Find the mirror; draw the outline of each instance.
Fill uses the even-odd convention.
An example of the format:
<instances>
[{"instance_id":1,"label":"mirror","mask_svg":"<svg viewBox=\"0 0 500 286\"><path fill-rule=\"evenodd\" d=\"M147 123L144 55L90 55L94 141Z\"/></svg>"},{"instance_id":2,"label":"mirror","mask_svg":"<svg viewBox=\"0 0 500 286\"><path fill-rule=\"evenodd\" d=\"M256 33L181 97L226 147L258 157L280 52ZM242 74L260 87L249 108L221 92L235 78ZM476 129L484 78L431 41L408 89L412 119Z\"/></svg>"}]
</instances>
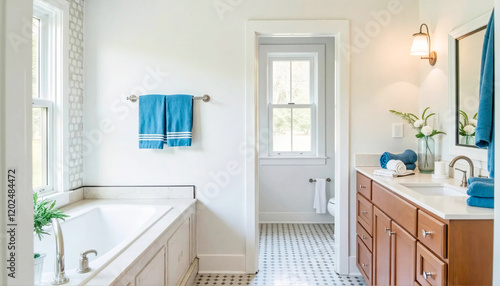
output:
<instances>
[{"instance_id":1,"label":"mirror","mask_svg":"<svg viewBox=\"0 0 500 286\"><path fill-rule=\"evenodd\" d=\"M466 153L470 156L470 152L479 154L484 151L475 146L475 128L479 103L479 87L482 50L485 32L488 21L491 14L488 13L468 23L453 30L449 35L448 47L449 49L449 83L450 113L453 114L453 119L449 130L453 130L453 136L449 136L452 154L462 154Z\"/></svg>"}]
</instances>

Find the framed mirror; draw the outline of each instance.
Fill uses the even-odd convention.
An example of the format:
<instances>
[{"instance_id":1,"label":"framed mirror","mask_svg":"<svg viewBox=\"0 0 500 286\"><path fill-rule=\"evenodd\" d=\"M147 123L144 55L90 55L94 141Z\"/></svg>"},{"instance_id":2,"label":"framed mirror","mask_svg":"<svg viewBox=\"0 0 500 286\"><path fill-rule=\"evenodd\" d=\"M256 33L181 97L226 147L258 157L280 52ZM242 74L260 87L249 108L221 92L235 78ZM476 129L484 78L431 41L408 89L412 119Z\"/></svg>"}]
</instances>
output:
<instances>
[{"instance_id":1,"label":"framed mirror","mask_svg":"<svg viewBox=\"0 0 500 286\"><path fill-rule=\"evenodd\" d=\"M454 155L465 155L478 160L486 160L486 151L475 146L475 130L479 100L479 92L480 70L483 44L486 27L491 14L488 13L455 29L449 33L448 41L449 57L449 87L450 109L450 131L449 135L450 145L450 153Z\"/></svg>"}]
</instances>

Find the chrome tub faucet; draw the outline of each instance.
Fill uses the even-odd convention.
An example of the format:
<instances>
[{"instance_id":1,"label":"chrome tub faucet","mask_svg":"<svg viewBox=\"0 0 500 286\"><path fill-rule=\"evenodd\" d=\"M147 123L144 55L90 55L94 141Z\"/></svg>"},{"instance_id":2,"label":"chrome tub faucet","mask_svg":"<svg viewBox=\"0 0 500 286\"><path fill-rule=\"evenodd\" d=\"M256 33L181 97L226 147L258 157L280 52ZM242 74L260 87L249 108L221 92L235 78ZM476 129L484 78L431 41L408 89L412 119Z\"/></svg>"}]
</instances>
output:
<instances>
[{"instance_id":1,"label":"chrome tub faucet","mask_svg":"<svg viewBox=\"0 0 500 286\"><path fill-rule=\"evenodd\" d=\"M59 223L57 219L53 218L52 217L51 221L55 238L56 248L56 255L54 271L54 277L51 281L51 285L60 285L68 282L69 278L65 274L65 265L64 244L62 230Z\"/></svg>"}]
</instances>

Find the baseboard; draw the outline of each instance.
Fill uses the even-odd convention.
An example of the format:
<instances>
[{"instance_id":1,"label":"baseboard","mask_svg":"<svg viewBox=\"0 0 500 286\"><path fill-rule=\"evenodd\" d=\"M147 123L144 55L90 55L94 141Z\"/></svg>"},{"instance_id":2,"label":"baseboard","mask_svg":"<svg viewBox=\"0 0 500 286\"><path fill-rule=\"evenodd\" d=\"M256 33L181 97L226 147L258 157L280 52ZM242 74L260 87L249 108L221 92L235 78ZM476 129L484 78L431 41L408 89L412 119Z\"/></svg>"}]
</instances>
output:
<instances>
[{"instance_id":1,"label":"baseboard","mask_svg":"<svg viewBox=\"0 0 500 286\"><path fill-rule=\"evenodd\" d=\"M195 258L193 262L191 264L189 268L183 278L179 284L181 286L191 286L195 284L195 280L199 270L199 259L197 258Z\"/></svg>"},{"instance_id":2,"label":"baseboard","mask_svg":"<svg viewBox=\"0 0 500 286\"><path fill-rule=\"evenodd\" d=\"M356 260L356 256L350 256L349 259L349 275L356 276L361 276L361 274L358 268L357 269Z\"/></svg>"},{"instance_id":3,"label":"baseboard","mask_svg":"<svg viewBox=\"0 0 500 286\"><path fill-rule=\"evenodd\" d=\"M259 219L260 223L330 223L334 224L334 217L328 214L319 214L312 212L259 212Z\"/></svg>"},{"instance_id":4,"label":"baseboard","mask_svg":"<svg viewBox=\"0 0 500 286\"><path fill-rule=\"evenodd\" d=\"M198 254L199 262L199 273L202 274L212 273L229 274L246 274L245 269L246 258L245 255L220 255L212 254L206 255Z\"/></svg>"}]
</instances>

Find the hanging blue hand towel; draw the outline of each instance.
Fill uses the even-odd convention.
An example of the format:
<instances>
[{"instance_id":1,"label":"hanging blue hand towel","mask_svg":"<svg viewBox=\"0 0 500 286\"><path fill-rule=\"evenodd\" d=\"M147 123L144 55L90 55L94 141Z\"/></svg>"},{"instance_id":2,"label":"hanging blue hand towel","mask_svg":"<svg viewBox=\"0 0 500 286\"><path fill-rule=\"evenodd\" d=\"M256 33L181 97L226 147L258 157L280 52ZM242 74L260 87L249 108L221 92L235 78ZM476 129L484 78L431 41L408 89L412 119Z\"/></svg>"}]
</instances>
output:
<instances>
[{"instance_id":1,"label":"hanging blue hand towel","mask_svg":"<svg viewBox=\"0 0 500 286\"><path fill-rule=\"evenodd\" d=\"M165 138L165 95L153 94L139 97L139 149L163 149L163 146Z\"/></svg>"},{"instance_id":2,"label":"hanging blue hand towel","mask_svg":"<svg viewBox=\"0 0 500 286\"><path fill-rule=\"evenodd\" d=\"M469 197L466 202L467 202L467 205L471 206L487 208L494 208L494 198L487 198L473 197Z\"/></svg>"},{"instance_id":3,"label":"hanging blue hand towel","mask_svg":"<svg viewBox=\"0 0 500 286\"><path fill-rule=\"evenodd\" d=\"M485 182L476 181L469 185L467 189L467 193L469 196L485 198L493 198L494 196L494 184Z\"/></svg>"},{"instance_id":4,"label":"hanging blue hand towel","mask_svg":"<svg viewBox=\"0 0 500 286\"><path fill-rule=\"evenodd\" d=\"M477 147L484 148L488 148L488 169L490 177L494 178L494 113L493 109L494 103L494 12L492 12L485 34L481 63L478 117L476 130L475 141Z\"/></svg>"},{"instance_id":5,"label":"hanging blue hand towel","mask_svg":"<svg viewBox=\"0 0 500 286\"><path fill-rule=\"evenodd\" d=\"M193 118L192 106L193 100L193 96L181 94L174 95L166 95L166 142L168 147L183 146L191 146Z\"/></svg>"},{"instance_id":6,"label":"hanging blue hand towel","mask_svg":"<svg viewBox=\"0 0 500 286\"><path fill-rule=\"evenodd\" d=\"M412 164L416 162L417 160L417 155L413 150L407 149L401 154L393 154L388 152L384 152L381 157L380 159L380 163L382 168L386 169L387 163L391 160L399 160L406 164Z\"/></svg>"}]
</instances>

